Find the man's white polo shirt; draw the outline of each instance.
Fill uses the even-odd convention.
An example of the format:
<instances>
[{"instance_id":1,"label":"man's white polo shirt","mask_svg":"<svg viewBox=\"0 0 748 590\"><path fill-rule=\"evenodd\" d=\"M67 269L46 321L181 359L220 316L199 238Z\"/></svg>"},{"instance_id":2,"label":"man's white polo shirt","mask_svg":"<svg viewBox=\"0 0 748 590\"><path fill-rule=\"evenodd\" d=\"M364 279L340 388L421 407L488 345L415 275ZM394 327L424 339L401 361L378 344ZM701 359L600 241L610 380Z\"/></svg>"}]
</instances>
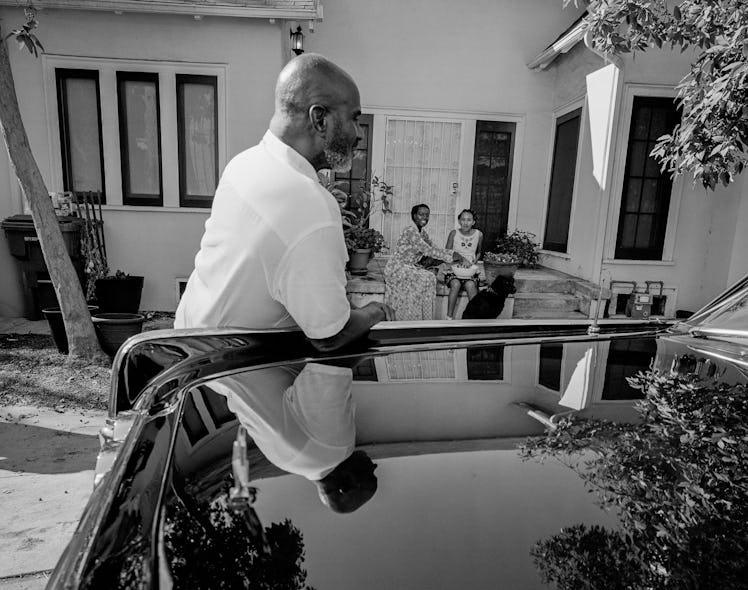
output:
<instances>
[{"instance_id":1,"label":"man's white polo shirt","mask_svg":"<svg viewBox=\"0 0 748 590\"><path fill-rule=\"evenodd\" d=\"M208 382L207 386L227 398L228 407L245 427L259 449L270 462L287 472L297 474L314 481L320 480L351 455L355 447L355 407L351 397L352 369L308 362L301 371L299 366L286 366L244 372Z\"/></svg>"},{"instance_id":2,"label":"man's white polo shirt","mask_svg":"<svg viewBox=\"0 0 748 590\"><path fill-rule=\"evenodd\" d=\"M350 306L346 297L345 265L348 258L342 231L340 210L334 197L320 184L315 170L304 157L267 131L260 143L234 157L223 172L195 262L195 267L176 312L175 328L235 326L256 329L299 326L309 338L321 339L335 335L343 328L350 316Z\"/></svg>"}]
</instances>

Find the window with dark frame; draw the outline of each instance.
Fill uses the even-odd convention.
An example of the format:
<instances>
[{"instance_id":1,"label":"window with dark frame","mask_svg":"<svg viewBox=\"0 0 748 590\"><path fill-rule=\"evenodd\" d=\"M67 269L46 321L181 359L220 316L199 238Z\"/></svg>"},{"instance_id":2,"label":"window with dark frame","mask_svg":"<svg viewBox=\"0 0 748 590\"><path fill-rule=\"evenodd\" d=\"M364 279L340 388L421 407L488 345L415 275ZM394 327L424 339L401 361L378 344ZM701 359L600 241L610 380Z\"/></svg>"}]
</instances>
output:
<instances>
[{"instance_id":1,"label":"window with dark frame","mask_svg":"<svg viewBox=\"0 0 748 590\"><path fill-rule=\"evenodd\" d=\"M493 346L491 347L468 348L466 352L467 376L469 380L503 380L504 376L503 366L504 346Z\"/></svg>"},{"instance_id":2,"label":"window with dark frame","mask_svg":"<svg viewBox=\"0 0 748 590\"><path fill-rule=\"evenodd\" d=\"M543 249L567 253L569 228L577 159L581 113L581 107L557 119L556 126L548 203L545 232L543 243Z\"/></svg>"},{"instance_id":3,"label":"window with dark frame","mask_svg":"<svg viewBox=\"0 0 748 590\"><path fill-rule=\"evenodd\" d=\"M117 71L117 84L123 199L124 205L163 206L163 188L161 162L161 143L159 89L158 73L127 72Z\"/></svg>"},{"instance_id":4,"label":"window with dark frame","mask_svg":"<svg viewBox=\"0 0 748 590\"><path fill-rule=\"evenodd\" d=\"M176 78L180 206L210 208L218 181L218 120L217 77L213 76L176 74Z\"/></svg>"},{"instance_id":5,"label":"window with dark frame","mask_svg":"<svg viewBox=\"0 0 748 590\"><path fill-rule=\"evenodd\" d=\"M56 80L58 112L64 190L79 192L98 192L101 196L101 202L105 203L105 184L101 112L101 102L98 70L72 69L57 68L55 72Z\"/></svg>"},{"instance_id":6,"label":"window with dark frame","mask_svg":"<svg viewBox=\"0 0 748 590\"><path fill-rule=\"evenodd\" d=\"M632 115L628 143L615 256L616 259L648 260L661 260L663 252L672 185L668 172L662 173L656 160L649 155L659 137L672 132L680 117L674 99L667 97L649 97L635 96L633 102Z\"/></svg>"},{"instance_id":7,"label":"window with dark frame","mask_svg":"<svg viewBox=\"0 0 748 590\"><path fill-rule=\"evenodd\" d=\"M540 345L539 357L538 380L540 385L554 391L560 392L561 388L561 376L563 353L564 344L560 343L545 343Z\"/></svg>"},{"instance_id":8,"label":"window with dark frame","mask_svg":"<svg viewBox=\"0 0 748 590\"><path fill-rule=\"evenodd\" d=\"M358 123L363 133L363 139L359 142L354 151L351 169L347 172L334 172L334 180L338 183L341 190L351 196L346 208L350 210L359 208L362 203L362 193L369 188L368 184L371 180L371 147L373 123L373 114L363 114L359 116Z\"/></svg>"},{"instance_id":9,"label":"window with dark frame","mask_svg":"<svg viewBox=\"0 0 748 590\"><path fill-rule=\"evenodd\" d=\"M610 342L602 395L602 400L621 400L640 399L644 397L641 391L630 386L626 379L634 376L641 371L647 371L657 351L656 339L654 337L645 339L626 339L614 340Z\"/></svg>"}]
</instances>

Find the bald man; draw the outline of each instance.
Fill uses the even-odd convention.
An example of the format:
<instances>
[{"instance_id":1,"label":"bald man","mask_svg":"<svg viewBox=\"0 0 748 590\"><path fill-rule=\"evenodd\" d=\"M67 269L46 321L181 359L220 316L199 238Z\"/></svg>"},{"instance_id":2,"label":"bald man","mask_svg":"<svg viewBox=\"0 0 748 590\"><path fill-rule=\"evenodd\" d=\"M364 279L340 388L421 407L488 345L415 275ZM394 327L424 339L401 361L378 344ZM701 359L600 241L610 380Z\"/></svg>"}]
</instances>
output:
<instances>
[{"instance_id":1,"label":"bald man","mask_svg":"<svg viewBox=\"0 0 748 590\"><path fill-rule=\"evenodd\" d=\"M334 350L367 333L374 324L394 317L389 307L375 302L358 309L352 309L346 298L345 264L348 258L342 230L341 216L336 199L320 185L316 171L327 168L342 172L350 169L354 148L363 135L357 121L361 113L359 91L349 74L321 55L304 54L291 60L279 75L275 91L275 112L261 143L233 157L222 174L193 271L176 313L175 327L239 327L257 329L299 326L320 351Z\"/></svg>"}]
</instances>

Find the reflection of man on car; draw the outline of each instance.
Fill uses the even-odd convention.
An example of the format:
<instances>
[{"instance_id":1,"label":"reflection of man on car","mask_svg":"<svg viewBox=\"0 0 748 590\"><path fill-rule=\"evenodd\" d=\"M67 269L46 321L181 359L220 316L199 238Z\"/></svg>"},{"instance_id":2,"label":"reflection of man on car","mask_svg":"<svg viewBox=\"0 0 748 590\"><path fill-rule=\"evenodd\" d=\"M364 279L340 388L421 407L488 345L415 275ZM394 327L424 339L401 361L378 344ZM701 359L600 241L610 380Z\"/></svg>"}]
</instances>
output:
<instances>
[{"instance_id":1,"label":"reflection of man on car","mask_svg":"<svg viewBox=\"0 0 748 590\"><path fill-rule=\"evenodd\" d=\"M363 451L354 451L355 443L354 405L351 397L352 371L348 368L310 362L300 370L298 366L286 366L247 372L218 379L208 384L210 388L226 397L228 406L236 415L267 459L282 470L305 477L316 485L322 502L336 512L352 512L369 500L377 490L376 466Z\"/></svg>"}]
</instances>

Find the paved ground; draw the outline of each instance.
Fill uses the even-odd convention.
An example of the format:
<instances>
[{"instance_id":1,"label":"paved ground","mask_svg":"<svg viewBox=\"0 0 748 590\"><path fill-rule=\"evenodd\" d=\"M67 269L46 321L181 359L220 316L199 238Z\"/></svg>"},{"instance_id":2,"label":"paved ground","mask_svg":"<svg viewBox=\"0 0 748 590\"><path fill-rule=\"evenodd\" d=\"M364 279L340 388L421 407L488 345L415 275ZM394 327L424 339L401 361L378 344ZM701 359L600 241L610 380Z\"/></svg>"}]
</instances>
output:
<instances>
[{"instance_id":1,"label":"paved ground","mask_svg":"<svg viewBox=\"0 0 748 590\"><path fill-rule=\"evenodd\" d=\"M0 589L43 588L46 583L46 573L52 570L72 534L91 491L98 446L98 430L104 423L106 412L77 410L64 413L26 406L7 406L0 409L0 496L2 500L3 523L0 533ZM25 574L38 574L19 579L14 577Z\"/></svg>"},{"instance_id":2,"label":"paved ground","mask_svg":"<svg viewBox=\"0 0 748 590\"><path fill-rule=\"evenodd\" d=\"M0 406L0 505L2 509L0 523L0 590L34 590L44 588L48 578L74 530L92 489L95 463L99 445L97 432L104 424L106 412L74 410L59 414L56 410L22 406ZM46 320L30 321L20 318L0 318L0 333L33 333L50 334Z\"/></svg>"}]
</instances>

